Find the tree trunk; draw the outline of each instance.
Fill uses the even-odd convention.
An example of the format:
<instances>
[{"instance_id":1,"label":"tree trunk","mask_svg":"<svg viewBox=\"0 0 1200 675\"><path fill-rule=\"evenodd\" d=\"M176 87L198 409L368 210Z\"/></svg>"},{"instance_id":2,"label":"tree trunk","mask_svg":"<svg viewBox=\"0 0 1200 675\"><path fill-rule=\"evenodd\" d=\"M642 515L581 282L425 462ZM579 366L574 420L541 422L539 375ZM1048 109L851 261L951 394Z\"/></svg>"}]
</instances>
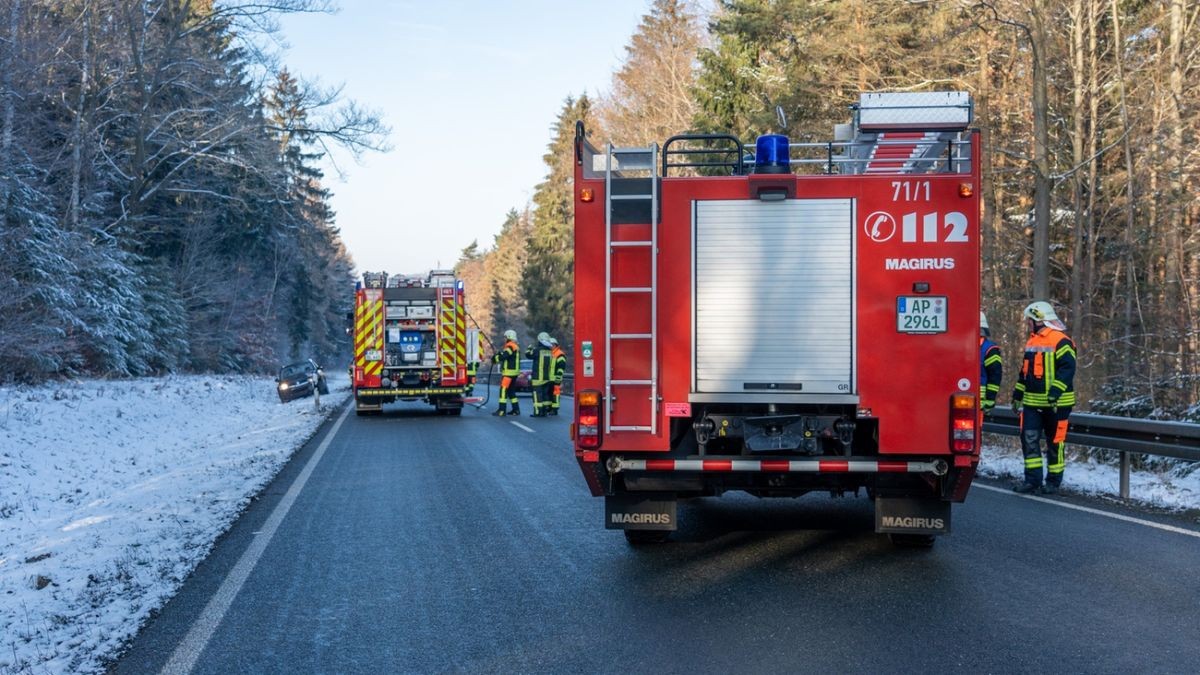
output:
<instances>
[{"instance_id":1,"label":"tree trunk","mask_svg":"<svg viewBox=\"0 0 1200 675\"><path fill-rule=\"evenodd\" d=\"M1049 239L1051 190L1049 133L1048 79L1046 61L1049 42L1046 32L1046 0L1035 0L1032 9L1031 43L1033 67L1033 90L1032 94L1034 138L1034 188L1033 297L1040 300L1049 300Z\"/></svg>"},{"instance_id":2,"label":"tree trunk","mask_svg":"<svg viewBox=\"0 0 1200 675\"><path fill-rule=\"evenodd\" d=\"M90 30L91 4L86 4L83 9L83 20L80 62L80 74L79 91L76 102L76 109L72 124L72 150L71 183L68 205L67 224L70 229L78 229L79 225L81 182L83 163L83 147L85 140L85 107L87 103L87 91L89 86L90 66Z\"/></svg>"},{"instance_id":3,"label":"tree trunk","mask_svg":"<svg viewBox=\"0 0 1200 675\"><path fill-rule=\"evenodd\" d=\"M984 266L981 282L983 296L995 303L999 283L995 273L999 262L999 229L997 221L996 192L993 168L994 154L986 151L991 147L992 138L991 125L992 115L990 94L992 73L990 65L991 40L989 35L980 33L978 46L979 75L976 98L976 109L980 122L980 145L985 150L982 160L980 194L982 198L981 238L985 245L982 255Z\"/></svg>"},{"instance_id":4,"label":"tree trunk","mask_svg":"<svg viewBox=\"0 0 1200 675\"><path fill-rule=\"evenodd\" d=\"M1086 338L1090 336L1093 322L1093 295L1096 289L1098 236L1097 231L1096 205L1099 179L1100 161L1097 157L1100 140L1100 61L1098 27L1101 15L1097 0L1088 0L1088 57L1089 63L1088 88L1088 125L1090 130L1087 154L1090 160L1087 172L1086 233L1085 279L1082 291L1084 305L1076 326L1077 335Z\"/></svg>"},{"instance_id":5,"label":"tree trunk","mask_svg":"<svg viewBox=\"0 0 1200 675\"><path fill-rule=\"evenodd\" d=\"M1087 159L1085 147L1086 121L1084 110L1086 103L1084 27L1085 0L1073 0L1071 40L1073 97L1072 122L1072 176L1074 224L1072 235L1072 261L1070 277L1069 323L1077 327L1083 303L1082 299L1084 266L1084 233L1086 225L1086 193L1084 164Z\"/></svg>"},{"instance_id":6,"label":"tree trunk","mask_svg":"<svg viewBox=\"0 0 1200 675\"><path fill-rule=\"evenodd\" d=\"M19 36L20 0L11 0L7 46L0 69L0 84L3 88L3 126L0 132L0 217L0 224L7 220L11 191L13 187L13 172L12 149L16 94L13 82L13 67Z\"/></svg>"},{"instance_id":7,"label":"tree trunk","mask_svg":"<svg viewBox=\"0 0 1200 675\"><path fill-rule=\"evenodd\" d=\"M1186 280L1182 277L1184 249L1183 243L1186 215L1184 205L1186 201L1183 181L1186 170L1184 143L1185 124L1183 119L1185 66L1183 55L1184 17L1184 0L1170 0L1168 62L1169 66L1165 122L1167 129L1165 136L1166 151L1164 164L1167 168L1167 189L1164 276L1164 305L1169 313L1167 324L1174 328L1167 346L1175 351L1174 371L1181 374L1191 372L1190 353L1187 337L1193 330L1192 318L1186 304L1182 302ZM1185 384L1181 387L1187 401L1195 401L1196 384Z\"/></svg>"},{"instance_id":8,"label":"tree trunk","mask_svg":"<svg viewBox=\"0 0 1200 675\"><path fill-rule=\"evenodd\" d=\"M1113 26L1113 50L1119 96L1118 100L1126 174L1126 197L1124 242L1125 254L1125 266L1124 325L1126 344L1125 353L1121 359L1127 377L1132 371L1133 363L1132 352L1134 335L1139 332L1135 327L1134 316L1137 291L1134 248L1135 244L1134 230L1136 223L1136 204L1135 171L1130 134L1130 126L1126 94L1123 50L1125 46L1122 38L1118 0L1111 0L1111 19Z\"/></svg>"}]
</instances>

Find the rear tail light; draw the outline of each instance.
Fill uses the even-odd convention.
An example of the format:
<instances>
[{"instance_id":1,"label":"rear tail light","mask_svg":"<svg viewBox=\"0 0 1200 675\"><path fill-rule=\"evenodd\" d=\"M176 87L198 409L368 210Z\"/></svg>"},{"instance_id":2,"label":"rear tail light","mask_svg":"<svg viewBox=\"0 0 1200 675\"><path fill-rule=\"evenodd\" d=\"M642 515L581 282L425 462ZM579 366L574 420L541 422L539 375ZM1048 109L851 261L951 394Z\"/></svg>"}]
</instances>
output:
<instances>
[{"instance_id":1,"label":"rear tail light","mask_svg":"<svg viewBox=\"0 0 1200 675\"><path fill-rule=\"evenodd\" d=\"M576 441L579 448L595 450L601 446L601 429L602 417L601 396L599 391L591 390L586 390L576 393L577 408L576 413Z\"/></svg>"},{"instance_id":2,"label":"rear tail light","mask_svg":"<svg viewBox=\"0 0 1200 675\"><path fill-rule=\"evenodd\" d=\"M971 394L964 394L960 393L952 395L951 400L950 443L952 452L959 453L971 453L975 452L976 424L978 415L976 407L976 397Z\"/></svg>"}]
</instances>

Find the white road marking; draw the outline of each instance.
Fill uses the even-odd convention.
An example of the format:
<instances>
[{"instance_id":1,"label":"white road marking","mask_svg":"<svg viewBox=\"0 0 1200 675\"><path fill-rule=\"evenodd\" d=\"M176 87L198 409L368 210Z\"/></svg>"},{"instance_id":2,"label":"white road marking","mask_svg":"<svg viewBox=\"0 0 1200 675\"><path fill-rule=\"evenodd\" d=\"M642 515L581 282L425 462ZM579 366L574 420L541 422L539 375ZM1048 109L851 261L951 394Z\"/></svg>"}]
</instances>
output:
<instances>
[{"instance_id":1,"label":"white road marking","mask_svg":"<svg viewBox=\"0 0 1200 675\"><path fill-rule=\"evenodd\" d=\"M1016 493L1008 489L975 483L973 487L991 491L1016 497L1021 497L1056 506L1079 511L1175 533L1193 537L1200 538L1200 531L1183 528L1115 513L1036 496Z\"/></svg>"},{"instance_id":2,"label":"white road marking","mask_svg":"<svg viewBox=\"0 0 1200 675\"><path fill-rule=\"evenodd\" d=\"M348 406L335 423L273 511L260 531L262 535L254 538L173 653L160 672L164 674L189 674L242 587L320 460L353 406Z\"/></svg>"},{"instance_id":3,"label":"white road marking","mask_svg":"<svg viewBox=\"0 0 1200 675\"><path fill-rule=\"evenodd\" d=\"M536 433L535 430L531 428L520 423L514 421L510 421L510 423L530 433Z\"/></svg>"}]
</instances>

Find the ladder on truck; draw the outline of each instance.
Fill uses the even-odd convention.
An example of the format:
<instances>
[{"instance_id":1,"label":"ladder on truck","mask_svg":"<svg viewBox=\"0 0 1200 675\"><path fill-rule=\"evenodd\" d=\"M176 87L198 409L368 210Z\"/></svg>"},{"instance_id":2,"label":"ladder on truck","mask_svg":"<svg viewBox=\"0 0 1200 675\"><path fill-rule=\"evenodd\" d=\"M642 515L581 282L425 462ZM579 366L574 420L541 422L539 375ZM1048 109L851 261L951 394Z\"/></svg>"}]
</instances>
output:
<instances>
[{"instance_id":1,"label":"ladder on truck","mask_svg":"<svg viewBox=\"0 0 1200 675\"><path fill-rule=\"evenodd\" d=\"M656 143L645 147L617 148L609 142L605 159L605 340L605 395L608 402L608 413L605 417L605 433L616 431L657 433L658 403L657 324L657 273L659 198L658 164L659 150ZM644 294L649 296L649 332L613 333L613 304L618 298L631 294ZM613 258L618 252L631 249L648 249L650 261L650 286L613 286ZM614 223L614 205L621 202L648 202L650 217L650 238L642 240L627 240L614 237L615 230L621 223ZM615 379L614 341L649 341L649 371L643 377ZM648 387L650 393L646 404L647 416L643 424L640 416L635 424L612 425L612 419L617 393L627 387ZM636 172L649 174L649 193L614 194L614 173Z\"/></svg>"}]
</instances>

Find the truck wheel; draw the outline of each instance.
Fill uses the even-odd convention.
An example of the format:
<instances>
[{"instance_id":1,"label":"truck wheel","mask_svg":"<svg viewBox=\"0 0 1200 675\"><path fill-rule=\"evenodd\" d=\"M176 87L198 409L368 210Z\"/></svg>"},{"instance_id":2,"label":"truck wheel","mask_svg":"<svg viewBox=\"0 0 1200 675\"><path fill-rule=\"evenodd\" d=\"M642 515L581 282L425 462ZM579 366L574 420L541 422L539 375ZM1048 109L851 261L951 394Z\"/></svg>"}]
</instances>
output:
<instances>
[{"instance_id":1,"label":"truck wheel","mask_svg":"<svg viewBox=\"0 0 1200 675\"><path fill-rule=\"evenodd\" d=\"M623 530L628 544L635 546L665 543L669 538L670 534L670 530Z\"/></svg>"},{"instance_id":2,"label":"truck wheel","mask_svg":"<svg viewBox=\"0 0 1200 675\"><path fill-rule=\"evenodd\" d=\"M911 534L891 533L888 535L892 544L898 547L927 549L932 548L936 540L935 535L921 534Z\"/></svg>"}]
</instances>

